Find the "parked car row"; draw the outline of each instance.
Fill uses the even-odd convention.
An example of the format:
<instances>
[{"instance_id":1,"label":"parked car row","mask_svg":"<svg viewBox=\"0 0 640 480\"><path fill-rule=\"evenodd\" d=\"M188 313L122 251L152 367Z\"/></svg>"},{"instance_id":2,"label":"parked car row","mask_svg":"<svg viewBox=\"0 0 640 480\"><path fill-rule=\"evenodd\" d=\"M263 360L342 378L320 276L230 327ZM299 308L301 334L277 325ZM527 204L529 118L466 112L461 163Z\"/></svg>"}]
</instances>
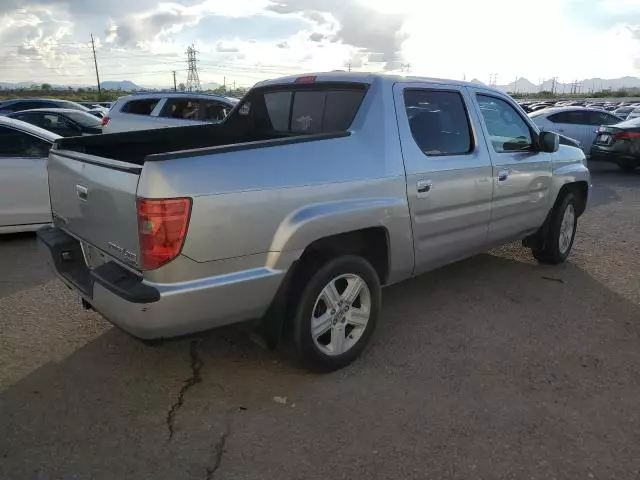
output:
<instances>
[{"instance_id":1,"label":"parked car row","mask_svg":"<svg viewBox=\"0 0 640 480\"><path fill-rule=\"evenodd\" d=\"M528 113L530 113L549 108L560 107L580 107L593 108L607 111L617 116L622 120L633 118L640 117L640 102L633 103L621 102L590 102L575 100L577 101L525 101L519 102L521 107Z\"/></svg>"},{"instance_id":2,"label":"parked car row","mask_svg":"<svg viewBox=\"0 0 640 480\"><path fill-rule=\"evenodd\" d=\"M530 113L529 117L543 130L553 131L577 140L585 154L590 156L591 160L600 160L613 162L626 171L631 171L640 165L640 116L626 120L621 120L618 116L600 109L587 107L569 106L546 108Z\"/></svg>"},{"instance_id":3,"label":"parked car row","mask_svg":"<svg viewBox=\"0 0 640 480\"><path fill-rule=\"evenodd\" d=\"M156 92L137 94L122 97L115 102L105 102L101 103L85 102L78 103L67 100L53 99L16 99L0 102L0 115L9 115L64 136L71 136L85 134L109 133L220 122L226 117L237 102L237 99L216 95L169 92ZM98 119L98 123L85 117L87 115Z\"/></svg>"}]
</instances>

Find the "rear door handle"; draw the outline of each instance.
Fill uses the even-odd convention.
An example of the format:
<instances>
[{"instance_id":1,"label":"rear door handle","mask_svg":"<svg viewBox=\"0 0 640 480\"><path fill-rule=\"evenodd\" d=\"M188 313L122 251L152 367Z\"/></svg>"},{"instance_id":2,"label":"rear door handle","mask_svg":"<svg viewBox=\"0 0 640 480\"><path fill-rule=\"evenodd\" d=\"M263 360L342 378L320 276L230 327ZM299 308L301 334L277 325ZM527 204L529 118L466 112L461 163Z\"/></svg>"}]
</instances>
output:
<instances>
[{"instance_id":1,"label":"rear door handle","mask_svg":"<svg viewBox=\"0 0 640 480\"><path fill-rule=\"evenodd\" d=\"M498 181L506 181L508 178L509 174L509 170L505 169L501 169L498 173Z\"/></svg>"},{"instance_id":2,"label":"rear door handle","mask_svg":"<svg viewBox=\"0 0 640 480\"><path fill-rule=\"evenodd\" d=\"M432 186L432 182L429 180L419 180L416 185L417 187L417 192L420 193L427 193L431 190Z\"/></svg>"},{"instance_id":3,"label":"rear door handle","mask_svg":"<svg viewBox=\"0 0 640 480\"><path fill-rule=\"evenodd\" d=\"M85 186L78 184L76 186L76 192L79 199L83 201L87 201L88 195L88 188Z\"/></svg>"}]
</instances>

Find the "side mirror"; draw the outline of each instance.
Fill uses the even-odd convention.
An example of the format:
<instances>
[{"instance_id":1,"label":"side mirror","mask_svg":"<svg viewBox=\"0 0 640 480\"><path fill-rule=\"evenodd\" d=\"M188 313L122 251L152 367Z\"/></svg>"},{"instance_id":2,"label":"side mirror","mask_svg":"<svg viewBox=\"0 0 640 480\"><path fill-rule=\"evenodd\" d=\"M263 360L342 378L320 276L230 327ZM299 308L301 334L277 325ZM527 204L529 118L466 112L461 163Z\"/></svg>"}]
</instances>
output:
<instances>
[{"instance_id":1,"label":"side mirror","mask_svg":"<svg viewBox=\"0 0 640 480\"><path fill-rule=\"evenodd\" d=\"M542 152L551 153L558 151L560 142L559 135L553 132L546 131L542 131L539 136L539 147Z\"/></svg>"}]
</instances>

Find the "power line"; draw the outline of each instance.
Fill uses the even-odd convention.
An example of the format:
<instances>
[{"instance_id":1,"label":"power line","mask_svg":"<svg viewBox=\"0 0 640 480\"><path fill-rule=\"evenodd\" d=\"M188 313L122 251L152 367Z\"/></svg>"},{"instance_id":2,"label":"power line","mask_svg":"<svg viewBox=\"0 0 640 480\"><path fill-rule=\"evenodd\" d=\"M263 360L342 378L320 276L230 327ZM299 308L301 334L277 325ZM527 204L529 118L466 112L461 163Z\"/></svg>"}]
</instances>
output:
<instances>
[{"instance_id":1,"label":"power line","mask_svg":"<svg viewBox=\"0 0 640 480\"><path fill-rule=\"evenodd\" d=\"M159 70L151 71L121 72L115 73L103 74L103 76L118 77L126 75L136 75L157 74L161 73L166 74L167 72L166 68L163 70ZM176 70L176 72L181 71L188 71L185 69L181 70Z\"/></svg>"}]
</instances>

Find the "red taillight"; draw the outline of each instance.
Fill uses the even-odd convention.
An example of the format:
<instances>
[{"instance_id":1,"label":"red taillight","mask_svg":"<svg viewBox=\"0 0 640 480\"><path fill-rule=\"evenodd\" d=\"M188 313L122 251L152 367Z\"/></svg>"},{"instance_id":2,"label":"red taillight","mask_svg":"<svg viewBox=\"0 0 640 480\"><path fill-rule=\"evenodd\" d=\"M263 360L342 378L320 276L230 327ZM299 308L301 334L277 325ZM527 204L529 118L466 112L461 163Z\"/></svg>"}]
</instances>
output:
<instances>
[{"instance_id":1,"label":"red taillight","mask_svg":"<svg viewBox=\"0 0 640 480\"><path fill-rule=\"evenodd\" d=\"M145 199L139 198L137 202L139 239L141 256L140 265L143 270L153 270L174 259L181 251L187 231L191 207L191 198L159 199Z\"/></svg>"},{"instance_id":2,"label":"red taillight","mask_svg":"<svg viewBox=\"0 0 640 480\"><path fill-rule=\"evenodd\" d=\"M618 140L625 140L640 139L640 132L620 132L615 134L615 138Z\"/></svg>"},{"instance_id":3,"label":"red taillight","mask_svg":"<svg viewBox=\"0 0 640 480\"><path fill-rule=\"evenodd\" d=\"M316 79L316 76L304 76L296 78L295 83L299 84L303 83L301 84L315 83Z\"/></svg>"},{"instance_id":4,"label":"red taillight","mask_svg":"<svg viewBox=\"0 0 640 480\"><path fill-rule=\"evenodd\" d=\"M103 127L107 125L110 119L109 119L108 115L106 115L102 118L102 122L101 124Z\"/></svg>"}]
</instances>

